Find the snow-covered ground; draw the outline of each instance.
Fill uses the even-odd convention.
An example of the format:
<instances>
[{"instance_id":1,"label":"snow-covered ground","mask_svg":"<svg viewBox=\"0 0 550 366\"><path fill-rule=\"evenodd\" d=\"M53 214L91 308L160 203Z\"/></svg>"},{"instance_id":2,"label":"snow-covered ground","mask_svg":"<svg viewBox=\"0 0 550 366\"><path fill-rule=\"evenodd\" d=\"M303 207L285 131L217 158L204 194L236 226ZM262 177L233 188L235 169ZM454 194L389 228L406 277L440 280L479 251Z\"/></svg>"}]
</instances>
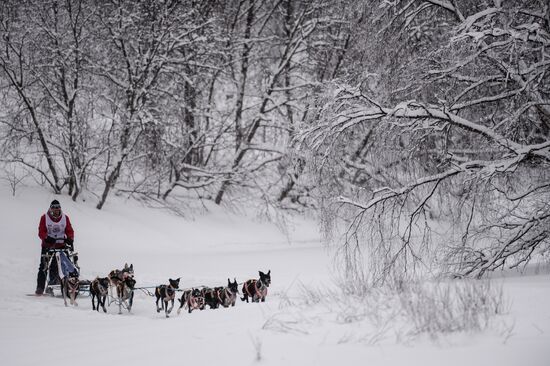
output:
<instances>
[{"instance_id":1,"label":"snow-covered ground","mask_svg":"<svg viewBox=\"0 0 550 366\"><path fill-rule=\"evenodd\" d=\"M511 365L550 366L550 275L547 268L529 275L509 274L495 280L503 285L510 311L500 326L479 334L455 334L434 340L418 338L396 342L392 328L368 337L368 327L364 321L340 321L326 306L294 307L305 293L301 287L320 287L333 282L331 254L321 244L315 223L305 220L294 219L287 234L283 234L275 225L244 216L233 215L214 207L206 214L197 212L192 219L184 219L162 210L143 207L138 203L113 197L101 212L96 210L91 202L74 203L66 197L56 197L41 188L22 188L14 198L5 187L0 187L1 254L0 259L0 362L4 365L177 365L249 365L253 364L276 365ZM272 287L265 303L249 305L239 300L235 308L176 313L167 318L155 311L154 299L138 290L131 314L118 315L114 304L106 314L92 311L89 297L78 298L79 307L65 307L59 298L24 296L34 291L40 251L37 229L39 219L53 198L59 199L65 212L71 217L76 233L75 247L80 254L81 277L89 279L104 275L127 262L134 264L138 288L167 282L168 278L181 277L180 287L225 285L228 278L236 278L238 282L257 277L258 270L272 270Z\"/></svg>"}]
</instances>

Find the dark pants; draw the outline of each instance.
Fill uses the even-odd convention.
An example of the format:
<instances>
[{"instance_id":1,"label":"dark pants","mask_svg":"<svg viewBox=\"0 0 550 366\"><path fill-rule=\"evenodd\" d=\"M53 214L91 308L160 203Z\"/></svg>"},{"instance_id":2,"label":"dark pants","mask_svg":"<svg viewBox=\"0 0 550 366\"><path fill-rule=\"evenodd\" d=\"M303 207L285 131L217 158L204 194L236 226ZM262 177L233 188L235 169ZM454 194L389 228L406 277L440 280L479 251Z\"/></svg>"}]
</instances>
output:
<instances>
[{"instance_id":1,"label":"dark pants","mask_svg":"<svg viewBox=\"0 0 550 366\"><path fill-rule=\"evenodd\" d=\"M37 286L36 293L43 293L46 283L47 272L46 274L48 264L47 260L44 256L47 252L47 248L41 248L41 252L40 263L37 276ZM54 255L52 259L50 266L50 279L49 284L59 284L58 277L58 270L57 261Z\"/></svg>"}]
</instances>

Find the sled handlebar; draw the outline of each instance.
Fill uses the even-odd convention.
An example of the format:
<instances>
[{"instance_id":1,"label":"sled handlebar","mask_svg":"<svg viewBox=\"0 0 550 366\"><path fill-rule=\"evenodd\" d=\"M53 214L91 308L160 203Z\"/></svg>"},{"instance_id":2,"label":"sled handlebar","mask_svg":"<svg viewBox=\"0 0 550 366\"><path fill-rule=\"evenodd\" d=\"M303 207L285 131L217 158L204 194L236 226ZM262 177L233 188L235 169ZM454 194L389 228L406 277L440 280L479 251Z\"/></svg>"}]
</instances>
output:
<instances>
[{"instance_id":1,"label":"sled handlebar","mask_svg":"<svg viewBox=\"0 0 550 366\"><path fill-rule=\"evenodd\" d=\"M76 252L71 252L70 251L70 248L50 248L52 249L47 249L46 253L42 255L43 257L54 254L58 252L65 252L69 255L70 256L76 255L78 253ZM71 253L68 253L67 252L69 252Z\"/></svg>"}]
</instances>

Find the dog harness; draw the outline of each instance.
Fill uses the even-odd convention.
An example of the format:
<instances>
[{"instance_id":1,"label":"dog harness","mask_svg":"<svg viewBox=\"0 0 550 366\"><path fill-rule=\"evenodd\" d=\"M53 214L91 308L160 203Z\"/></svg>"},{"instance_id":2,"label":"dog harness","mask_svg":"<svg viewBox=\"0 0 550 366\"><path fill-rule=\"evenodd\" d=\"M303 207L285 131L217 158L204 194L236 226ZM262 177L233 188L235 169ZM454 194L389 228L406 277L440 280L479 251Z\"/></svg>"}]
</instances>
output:
<instances>
[{"instance_id":1,"label":"dog harness","mask_svg":"<svg viewBox=\"0 0 550 366\"><path fill-rule=\"evenodd\" d=\"M199 309L202 305L201 297L200 296L196 297L191 293L189 295L188 303L188 307L190 307L192 309Z\"/></svg>"},{"instance_id":2,"label":"dog harness","mask_svg":"<svg viewBox=\"0 0 550 366\"><path fill-rule=\"evenodd\" d=\"M133 292L133 289L128 284L125 279L124 281L119 283L117 286L117 292L119 292L120 293L119 298L124 301L130 299L130 297Z\"/></svg>"},{"instance_id":3,"label":"dog harness","mask_svg":"<svg viewBox=\"0 0 550 366\"><path fill-rule=\"evenodd\" d=\"M223 306L229 306L233 301L236 297L236 294L232 293L229 287L225 287L222 292L224 295L224 300L221 302L225 305Z\"/></svg>"},{"instance_id":4,"label":"dog harness","mask_svg":"<svg viewBox=\"0 0 550 366\"><path fill-rule=\"evenodd\" d=\"M255 284L256 293L258 297L258 299L265 297L263 292L267 290L267 288L261 280L257 280ZM259 286L258 287L258 282L261 285Z\"/></svg>"},{"instance_id":5,"label":"dog harness","mask_svg":"<svg viewBox=\"0 0 550 366\"><path fill-rule=\"evenodd\" d=\"M94 288L94 290L96 290L99 295L103 296L107 295L108 291L108 286L106 287L102 284L98 278L96 278L89 287Z\"/></svg>"},{"instance_id":6,"label":"dog harness","mask_svg":"<svg viewBox=\"0 0 550 366\"><path fill-rule=\"evenodd\" d=\"M79 281L78 277L70 277L67 279L68 289L70 293L75 293L79 291Z\"/></svg>"},{"instance_id":7,"label":"dog harness","mask_svg":"<svg viewBox=\"0 0 550 366\"><path fill-rule=\"evenodd\" d=\"M175 296L175 288L171 285L161 285L158 290L160 296L162 296L162 289L166 290L165 291L165 293L164 300L168 301L169 300L174 300Z\"/></svg>"},{"instance_id":8,"label":"dog harness","mask_svg":"<svg viewBox=\"0 0 550 366\"><path fill-rule=\"evenodd\" d=\"M259 280L254 279L252 280L247 281L247 283L255 285L254 286L255 292L259 299L262 298L262 294L259 290L263 287L263 283ZM249 285L247 284L244 288L246 291L248 296L254 298L252 294L250 292L248 287ZM258 288L258 282L260 282L260 286Z\"/></svg>"}]
</instances>

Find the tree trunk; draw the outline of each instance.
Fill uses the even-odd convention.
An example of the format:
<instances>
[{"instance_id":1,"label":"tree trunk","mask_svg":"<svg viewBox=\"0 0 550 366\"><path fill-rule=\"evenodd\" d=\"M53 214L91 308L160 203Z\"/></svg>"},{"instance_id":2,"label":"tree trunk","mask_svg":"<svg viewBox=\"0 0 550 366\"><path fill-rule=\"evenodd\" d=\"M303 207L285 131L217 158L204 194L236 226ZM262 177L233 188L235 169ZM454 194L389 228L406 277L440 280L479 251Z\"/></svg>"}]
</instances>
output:
<instances>
[{"instance_id":1,"label":"tree trunk","mask_svg":"<svg viewBox=\"0 0 550 366\"><path fill-rule=\"evenodd\" d=\"M117 163L114 170L111 172L108 178L105 182L105 187L100 200L97 206L95 207L100 210L101 210L106 201L112 187L113 188L114 187L119 176L120 170L123 162L123 158L121 156L121 158Z\"/></svg>"}]
</instances>

